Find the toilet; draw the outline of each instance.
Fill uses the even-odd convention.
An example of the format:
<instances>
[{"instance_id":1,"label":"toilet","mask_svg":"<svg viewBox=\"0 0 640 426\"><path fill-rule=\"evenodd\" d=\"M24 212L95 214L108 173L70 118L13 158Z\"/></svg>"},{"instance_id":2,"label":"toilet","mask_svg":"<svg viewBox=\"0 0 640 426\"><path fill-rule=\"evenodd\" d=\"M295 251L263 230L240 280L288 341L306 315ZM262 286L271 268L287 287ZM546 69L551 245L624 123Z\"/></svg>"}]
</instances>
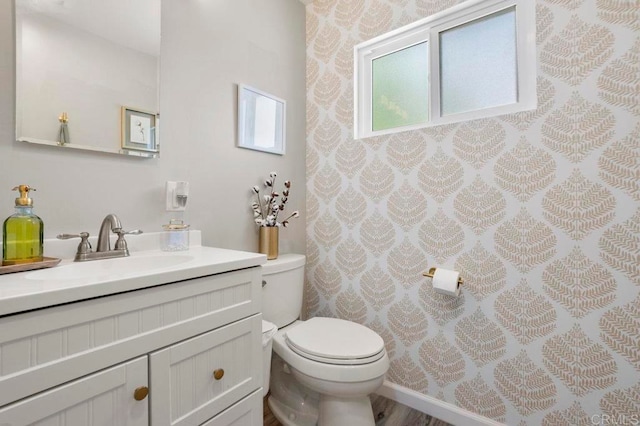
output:
<instances>
[{"instance_id":1,"label":"toilet","mask_svg":"<svg viewBox=\"0 0 640 426\"><path fill-rule=\"evenodd\" d=\"M276 325L278 330L273 337L273 351L270 372L265 371L265 375L270 373L268 405L275 417L285 426L333 426L338 425L361 426L375 426L369 395L381 386L389 366L389 360L382 338L372 330L360 324L336 318L315 317L305 321L299 321L303 298L305 256L297 254L285 254L263 265L262 318Z\"/></svg>"}]
</instances>

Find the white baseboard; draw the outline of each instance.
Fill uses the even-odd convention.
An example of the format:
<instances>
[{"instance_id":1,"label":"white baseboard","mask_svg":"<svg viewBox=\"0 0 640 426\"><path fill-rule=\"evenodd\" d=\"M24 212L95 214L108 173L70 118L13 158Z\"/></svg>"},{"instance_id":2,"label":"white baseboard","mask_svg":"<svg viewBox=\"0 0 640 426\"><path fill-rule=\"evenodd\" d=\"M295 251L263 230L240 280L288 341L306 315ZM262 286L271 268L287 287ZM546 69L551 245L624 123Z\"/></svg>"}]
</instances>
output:
<instances>
[{"instance_id":1,"label":"white baseboard","mask_svg":"<svg viewBox=\"0 0 640 426\"><path fill-rule=\"evenodd\" d=\"M432 397L393 383L385 380L382 386L376 393L377 394L444 421L453 425L464 426L506 426L494 420L487 418Z\"/></svg>"}]
</instances>

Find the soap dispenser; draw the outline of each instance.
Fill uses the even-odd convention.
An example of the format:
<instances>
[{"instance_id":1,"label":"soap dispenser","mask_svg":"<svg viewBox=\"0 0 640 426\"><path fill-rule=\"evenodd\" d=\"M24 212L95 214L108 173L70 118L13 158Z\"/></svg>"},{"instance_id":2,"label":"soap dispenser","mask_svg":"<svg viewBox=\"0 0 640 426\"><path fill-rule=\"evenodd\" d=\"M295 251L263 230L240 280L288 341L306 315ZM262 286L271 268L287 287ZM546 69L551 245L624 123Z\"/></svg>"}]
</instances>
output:
<instances>
[{"instance_id":1,"label":"soap dispenser","mask_svg":"<svg viewBox=\"0 0 640 426\"><path fill-rule=\"evenodd\" d=\"M20 192L20 197L15 199L15 214L11 215L4 221L3 228L3 258L2 265L4 266L27 263L38 262L43 260L43 221L33 213L33 201L29 196L29 191L35 191L35 189L27 185L20 185L12 189Z\"/></svg>"}]
</instances>

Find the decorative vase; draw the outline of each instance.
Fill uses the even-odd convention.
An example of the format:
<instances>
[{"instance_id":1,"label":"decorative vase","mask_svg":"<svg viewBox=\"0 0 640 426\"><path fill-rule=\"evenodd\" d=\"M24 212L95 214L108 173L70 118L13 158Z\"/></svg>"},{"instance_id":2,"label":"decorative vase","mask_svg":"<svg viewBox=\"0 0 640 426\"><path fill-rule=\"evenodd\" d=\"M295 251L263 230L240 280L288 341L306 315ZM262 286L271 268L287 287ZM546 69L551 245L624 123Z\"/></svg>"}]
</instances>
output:
<instances>
[{"instance_id":1,"label":"decorative vase","mask_svg":"<svg viewBox=\"0 0 640 426\"><path fill-rule=\"evenodd\" d=\"M268 260L272 260L278 258L279 242L279 227L267 227L263 226L259 228L259 253L266 254Z\"/></svg>"}]
</instances>

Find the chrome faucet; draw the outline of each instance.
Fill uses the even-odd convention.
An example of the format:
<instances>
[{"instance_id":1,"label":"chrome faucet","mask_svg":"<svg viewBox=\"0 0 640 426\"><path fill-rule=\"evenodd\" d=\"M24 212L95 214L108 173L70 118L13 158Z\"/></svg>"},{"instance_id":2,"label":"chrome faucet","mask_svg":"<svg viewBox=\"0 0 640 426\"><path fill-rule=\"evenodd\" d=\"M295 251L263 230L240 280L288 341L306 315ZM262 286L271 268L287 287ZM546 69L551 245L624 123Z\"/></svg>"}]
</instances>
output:
<instances>
[{"instance_id":1,"label":"chrome faucet","mask_svg":"<svg viewBox=\"0 0 640 426\"><path fill-rule=\"evenodd\" d=\"M91 245L88 240L89 233L83 232L76 234L61 234L56 237L59 239L82 238L75 256L75 261L82 261L111 258L120 257L125 257L130 255L124 235L137 235L142 233L142 230L123 231L119 218L114 214L108 214L103 220L99 231L96 251L91 251ZM112 232L118 235L116 242L113 249L111 249L110 242L110 233Z\"/></svg>"}]
</instances>

